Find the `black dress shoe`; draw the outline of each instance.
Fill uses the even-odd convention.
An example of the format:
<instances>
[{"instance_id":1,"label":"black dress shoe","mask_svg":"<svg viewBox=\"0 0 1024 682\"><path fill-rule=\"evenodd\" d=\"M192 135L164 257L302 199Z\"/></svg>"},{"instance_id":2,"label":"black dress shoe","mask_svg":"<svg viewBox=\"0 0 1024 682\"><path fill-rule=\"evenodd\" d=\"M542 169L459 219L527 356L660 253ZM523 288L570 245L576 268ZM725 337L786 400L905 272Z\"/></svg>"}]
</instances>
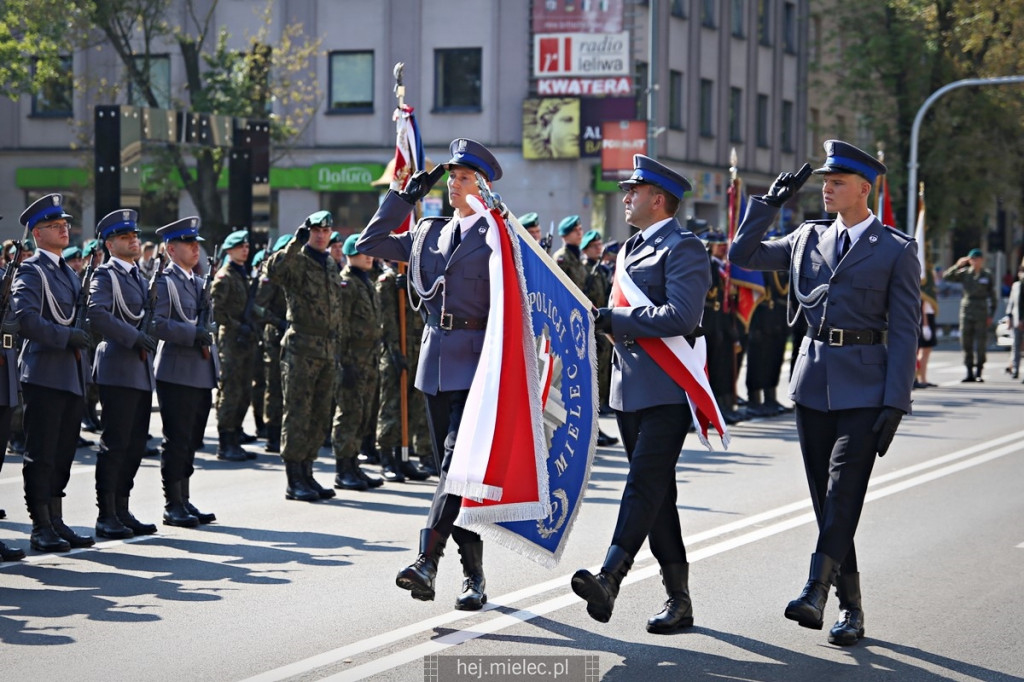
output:
<instances>
[{"instance_id":1,"label":"black dress shoe","mask_svg":"<svg viewBox=\"0 0 1024 682\"><path fill-rule=\"evenodd\" d=\"M599 429L596 444L601 447L611 446L616 444L620 441L614 437L604 433Z\"/></svg>"},{"instance_id":2,"label":"black dress shoe","mask_svg":"<svg viewBox=\"0 0 1024 682\"><path fill-rule=\"evenodd\" d=\"M87 439L79 435L76 448L84 448L94 446L95 442Z\"/></svg>"},{"instance_id":3,"label":"black dress shoe","mask_svg":"<svg viewBox=\"0 0 1024 682\"><path fill-rule=\"evenodd\" d=\"M5 519L6 517L6 512L4 509L0 509L0 519Z\"/></svg>"},{"instance_id":4,"label":"black dress shoe","mask_svg":"<svg viewBox=\"0 0 1024 682\"><path fill-rule=\"evenodd\" d=\"M8 449L11 453L20 455L25 453L26 449L23 437L21 438L12 438L8 445Z\"/></svg>"},{"instance_id":5,"label":"black dress shoe","mask_svg":"<svg viewBox=\"0 0 1024 682\"><path fill-rule=\"evenodd\" d=\"M32 532L30 536L30 545L33 550L41 552L66 552L71 549L71 545L65 540L59 536L51 526L39 526L34 523Z\"/></svg>"},{"instance_id":6,"label":"black dress shoe","mask_svg":"<svg viewBox=\"0 0 1024 682\"><path fill-rule=\"evenodd\" d=\"M25 556L25 552L19 548L11 547L6 546L3 542L0 542L0 561L17 561L23 559Z\"/></svg>"},{"instance_id":7,"label":"black dress shoe","mask_svg":"<svg viewBox=\"0 0 1024 682\"><path fill-rule=\"evenodd\" d=\"M57 535L69 544L73 548L81 548L90 547L95 544L94 538L90 536L79 535L72 529L65 524L61 518L53 518L52 523L53 529Z\"/></svg>"}]
</instances>

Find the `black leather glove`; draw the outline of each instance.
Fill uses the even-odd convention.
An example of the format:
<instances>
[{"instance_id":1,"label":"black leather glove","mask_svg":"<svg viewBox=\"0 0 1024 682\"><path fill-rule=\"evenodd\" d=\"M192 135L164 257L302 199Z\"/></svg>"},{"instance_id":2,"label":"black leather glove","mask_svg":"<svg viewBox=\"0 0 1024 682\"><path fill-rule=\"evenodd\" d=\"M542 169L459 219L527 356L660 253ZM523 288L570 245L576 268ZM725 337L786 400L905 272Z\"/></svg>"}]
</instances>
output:
<instances>
[{"instance_id":1,"label":"black leather glove","mask_svg":"<svg viewBox=\"0 0 1024 682\"><path fill-rule=\"evenodd\" d=\"M308 241L310 234L310 229L307 225L303 225L297 228L294 234L295 238L300 245L305 245Z\"/></svg>"},{"instance_id":2,"label":"black leather glove","mask_svg":"<svg viewBox=\"0 0 1024 682\"><path fill-rule=\"evenodd\" d=\"M594 318L595 331L611 334L612 332L612 323L611 308L597 308L592 311Z\"/></svg>"},{"instance_id":3,"label":"black leather glove","mask_svg":"<svg viewBox=\"0 0 1024 682\"><path fill-rule=\"evenodd\" d=\"M892 407L884 407L879 415L872 429L878 436L876 448L879 457L883 457L886 453L893 439L904 413L902 410Z\"/></svg>"},{"instance_id":4,"label":"black leather glove","mask_svg":"<svg viewBox=\"0 0 1024 682\"><path fill-rule=\"evenodd\" d=\"M79 349L89 347L91 340L89 333L83 329L76 328L72 328L67 343L67 348Z\"/></svg>"},{"instance_id":5,"label":"black leather glove","mask_svg":"<svg viewBox=\"0 0 1024 682\"><path fill-rule=\"evenodd\" d=\"M810 176L812 172L810 164L806 164L795 174L784 172L778 176L769 189L768 193L760 197L763 202L774 207L781 207L793 196L797 193Z\"/></svg>"},{"instance_id":6,"label":"black leather glove","mask_svg":"<svg viewBox=\"0 0 1024 682\"><path fill-rule=\"evenodd\" d=\"M143 331L139 331L132 347L141 350L145 350L155 354L158 344L157 339Z\"/></svg>"},{"instance_id":7,"label":"black leather glove","mask_svg":"<svg viewBox=\"0 0 1024 682\"><path fill-rule=\"evenodd\" d=\"M194 345L197 347L208 347L212 346L214 341L212 332L204 326L198 326L196 330Z\"/></svg>"},{"instance_id":8,"label":"black leather glove","mask_svg":"<svg viewBox=\"0 0 1024 682\"><path fill-rule=\"evenodd\" d=\"M407 286L408 279L406 273L400 273L396 275L396 285L398 289L405 290Z\"/></svg>"},{"instance_id":9,"label":"black leather glove","mask_svg":"<svg viewBox=\"0 0 1024 682\"><path fill-rule=\"evenodd\" d=\"M422 170L417 172L411 177L404 190L397 192L398 196L410 204L414 204L426 195L446 171L445 167L439 163L433 170L429 172Z\"/></svg>"},{"instance_id":10,"label":"black leather glove","mask_svg":"<svg viewBox=\"0 0 1024 682\"><path fill-rule=\"evenodd\" d=\"M341 386L345 389L353 389L356 387L359 376L358 370L355 366L346 364L341 366Z\"/></svg>"}]
</instances>

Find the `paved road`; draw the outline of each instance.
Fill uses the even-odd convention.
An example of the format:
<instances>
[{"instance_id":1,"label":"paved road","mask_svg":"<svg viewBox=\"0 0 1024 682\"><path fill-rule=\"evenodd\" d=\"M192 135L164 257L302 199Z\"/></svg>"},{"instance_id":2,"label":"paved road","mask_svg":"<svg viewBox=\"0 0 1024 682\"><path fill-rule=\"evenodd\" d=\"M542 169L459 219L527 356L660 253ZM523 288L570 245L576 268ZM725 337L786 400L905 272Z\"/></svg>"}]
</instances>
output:
<instances>
[{"instance_id":1,"label":"paved road","mask_svg":"<svg viewBox=\"0 0 1024 682\"><path fill-rule=\"evenodd\" d=\"M127 541L105 541L91 549L0 564L0 679L153 680L469 680L480 663L547 663L547 674L506 679L554 679L555 664L567 660L572 679L584 679L581 666L589 655L596 669L591 679L614 680L1001 680L1024 679L1024 386L1000 373L1006 354L993 354L987 383L962 385L959 354L950 348L934 354L931 379L941 386L915 392L915 415L906 419L888 456L878 462L858 537L868 636L858 647L843 649L827 644L826 633L801 628L781 616L784 606L802 588L815 535L791 416L738 424L730 451L704 452L691 437L679 465L680 511L690 557L696 627L674 636L648 635L643 626L664 600L656 565L646 549L635 561L609 624L594 623L569 588L569 575L579 567L597 568L608 544L626 469L621 448L599 449L585 503L560 565L549 571L492 544L484 553L490 604L476 615L451 610L462 581L455 549L442 560L436 602L415 602L392 584L395 572L414 558L417 535L433 490L430 483L394 484L315 505L284 500L284 476L279 459L269 454L243 465L218 462L212 454L213 428L193 482L193 500L218 514L219 522L196 530L161 527L159 535ZM0 503L9 513L0 524L0 540L25 547L30 526L21 501L20 459L11 456L0 477ZM90 530L95 518L92 489L93 452L82 450L73 474L64 516L76 528ZM157 521L162 508L157 460L146 460L138 480L134 508L140 519ZM425 659L439 666L437 678L424 678ZM333 474L327 459L317 467L324 482ZM602 420L606 431L615 432L613 420ZM827 617L837 613L833 596Z\"/></svg>"}]
</instances>

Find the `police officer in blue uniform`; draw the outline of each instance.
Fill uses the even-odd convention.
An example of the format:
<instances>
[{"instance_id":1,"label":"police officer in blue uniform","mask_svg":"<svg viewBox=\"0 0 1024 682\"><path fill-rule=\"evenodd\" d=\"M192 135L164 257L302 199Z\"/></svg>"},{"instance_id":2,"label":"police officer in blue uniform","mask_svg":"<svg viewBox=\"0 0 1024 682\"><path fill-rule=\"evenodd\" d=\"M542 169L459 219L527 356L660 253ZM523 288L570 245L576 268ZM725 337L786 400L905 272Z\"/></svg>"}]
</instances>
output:
<instances>
[{"instance_id":1,"label":"police officer in blue uniform","mask_svg":"<svg viewBox=\"0 0 1024 682\"><path fill-rule=\"evenodd\" d=\"M14 313L8 309L0 329L0 471L3 466L11 430L12 416L19 403L18 395L19 391L16 343L18 337L19 325ZM23 559L25 554L22 549L6 545L0 540L0 561L13 561ZM18 268L17 262L8 262L5 268L0 266L0 281L4 278L7 267ZM13 245L7 256L19 253ZM6 511L0 508L0 519L6 518Z\"/></svg>"},{"instance_id":2,"label":"police officer in blue uniform","mask_svg":"<svg viewBox=\"0 0 1024 682\"><path fill-rule=\"evenodd\" d=\"M74 326L76 306L81 288L79 278L60 256L69 243L69 215L63 210L61 194L49 194L36 201L21 214L20 223L30 229L38 251L20 265L12 290L12 308L19 323L23 342L19 364L25 406L24 423L26 442L23 470L26 502L33 523L29 544L38 551L57 552L94 545L93 537L80 535L63 522L62 501L76 450L84 407L83 395L90 380L89 333Z\"/></svg>"},{"instance_id":3,"label":"police officer in blue uniform","mask_svg":"<svg viewBox=\"0 0 1024 682\"><path fill-rule=\"evenodd\" d=\"M98 516L95 530L99 537L116 539L156 533L156 525L141 522L129 511L129 499L135 477L146 450L154 387L153 358L157 348L157 340L148 329L142 329L149 285L135 264L141 253L136 210L119 209L103 217L97 225L97 237L103 241L110 258L96 270L91 280L89 306L90 330L103 339L97 346L92 377L99 389L102 417L101 445L95 470Z\"/></svg>"},{"instance_id":4,"label":"police officer in blue uniform","mask_svg":"<svg viewBox=\"0 0 1024 682\"><path fill-rule=\"evenodd\" d=\"M760 270L789 270L796 300L808 324L791 378L790 397L796 404L796 421L811 498L818 522L818 537L804 591L786 607L785 616L808 628L821 629L829 587L836 584L841 615L828 634L830 643L853 645L865 634L854 536L876 455L885 455L903 415L910 412L920 314L920 275L915 240L881 223L867 205L873 182L887 168L872 156L847 143L831 139L824 144L827 156L824 165L813 173L824 175L823 196L826 212L838 214L835 220L808 221L784 238L768 242L764 238L782 205L799 190L808 173L781 173L765 196L751 197L744 220L730 250L730 259L743 267Z\"/></svg>"},{"instance_id":5,"label":"police officer in blue uniform","mask_svg":"<svg viewBox=\"0 0 1024 682\"><path fill-rule=\"evenodd\" d=\"M453 525L461 506L461 497L444 492L445 482L469 389L478 364L490 306L489 269L490 250L485 241L487 222L473 215L467 203L467 197L478 192L476 174L480 174L489 184L502 178L502 169L491 152L483 145L470 139L455 139L450 146L452 158L429 173L422 171L414 176L404 192L390 192L360 238L357 247L360 252L391 261L409 261L409 279L423 301L426 319L415 385L427 397L428 423L441 474L425 527L421 532L418 560L397 574L397 586L411 591L414 599L433 600L437 565L449 536L459 545L465 580L455 608L462 610L479 610L486 601L482 560L483 542L477 533ZM456 211L455 217L423 218L411 232L391 234L407 218L417 200L426 194L447 168L449 201Z\"/></svg>"},{"instance_id":6,"label":"police officer in blue uniform","mask_svg":"<svg viewBox=\"0 0 1024 682\"><path fill-rule=\"evenodd\" d=\"M161 475L165 498L164 525L194 527L216 521L215 514L202 512L191 503L189 482L194 470L195 453L201 447L212 403L212 393L219 375L219 360L212 329L205 325L199 311L212 305L204 285L212 272L205 279L195 272L200 256L199 218L194 216L181 219L159 228L156 233L163 241L170 261L157 281L154 334L161 340L155 359L155 379L164 437L161 464Z\"/></svg>"},{"instance_id":7,"label":"police officer in blue uniform","mask_svg":"<svg viewBox=\"0 0 1024 682\"><path fill-rule=\"evenodd\" d=\"M663 610L648 620L647 631L657 634L669 633L694 624L688 585L688 565L676 504L677 494L675 469L691 420L686 393L636 341L643 338L690 337L698 331L710 282L709 258L701 241L674 218L685 192L691 189L690 183L678 173L648 157L635 154L633 176L622 183L626 222L640 231L625 242L624 270L652 302L650 306L599 308L595 324L597 331L612 334L614 345L610 398L630 465L611 544L598 576L586 570L577 571L570 582L575 593L586 601L588 615L601 622L609 621L620 584L646 538L659 564L668 597Z\"/></svg>"}]
</instances>

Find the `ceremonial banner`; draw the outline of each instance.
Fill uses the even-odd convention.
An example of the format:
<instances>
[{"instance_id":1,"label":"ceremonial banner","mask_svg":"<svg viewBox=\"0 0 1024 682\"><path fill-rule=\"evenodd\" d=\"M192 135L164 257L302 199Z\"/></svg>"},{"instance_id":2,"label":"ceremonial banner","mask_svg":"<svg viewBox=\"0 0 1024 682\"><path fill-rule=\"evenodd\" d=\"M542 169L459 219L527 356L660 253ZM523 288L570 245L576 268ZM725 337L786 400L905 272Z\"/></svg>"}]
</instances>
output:
<instances>
[{"instance_id":1,"label":"ceremonial banner","mask_svg":"<svg viewBox=\"0 0 1024 682\"><path fill-rule=\"evenodd\" d=\"M475 493L465 498L457 522L549 568L557 564L586 490L597 434L596 350L589 302L511 214L506 224L496 212L490 212L489 244L493 242L492 264L508 254L522 284L523 305L514 310L495 308L495 301L513 302L510 289L515 287L507 256L500 271L491 270L492 302L480 365L475 375L448 476L448 490ZM529 408L518 393L523 387L512 380L519 357L526 357L533 376L529 389ZM480 452L493 453L485 467L504 476L481 476ZM525 315L524 335L510 334L516 315ZM525 406L518 415L509 404L514 400ZM515 344L523 342L530 344L526 352ZM526 443L530 430L534 436L531 447ZM490 342L503 340L501 349ZM508 244L498 240L510 235Z\"/></svg>"}]
</instances>

